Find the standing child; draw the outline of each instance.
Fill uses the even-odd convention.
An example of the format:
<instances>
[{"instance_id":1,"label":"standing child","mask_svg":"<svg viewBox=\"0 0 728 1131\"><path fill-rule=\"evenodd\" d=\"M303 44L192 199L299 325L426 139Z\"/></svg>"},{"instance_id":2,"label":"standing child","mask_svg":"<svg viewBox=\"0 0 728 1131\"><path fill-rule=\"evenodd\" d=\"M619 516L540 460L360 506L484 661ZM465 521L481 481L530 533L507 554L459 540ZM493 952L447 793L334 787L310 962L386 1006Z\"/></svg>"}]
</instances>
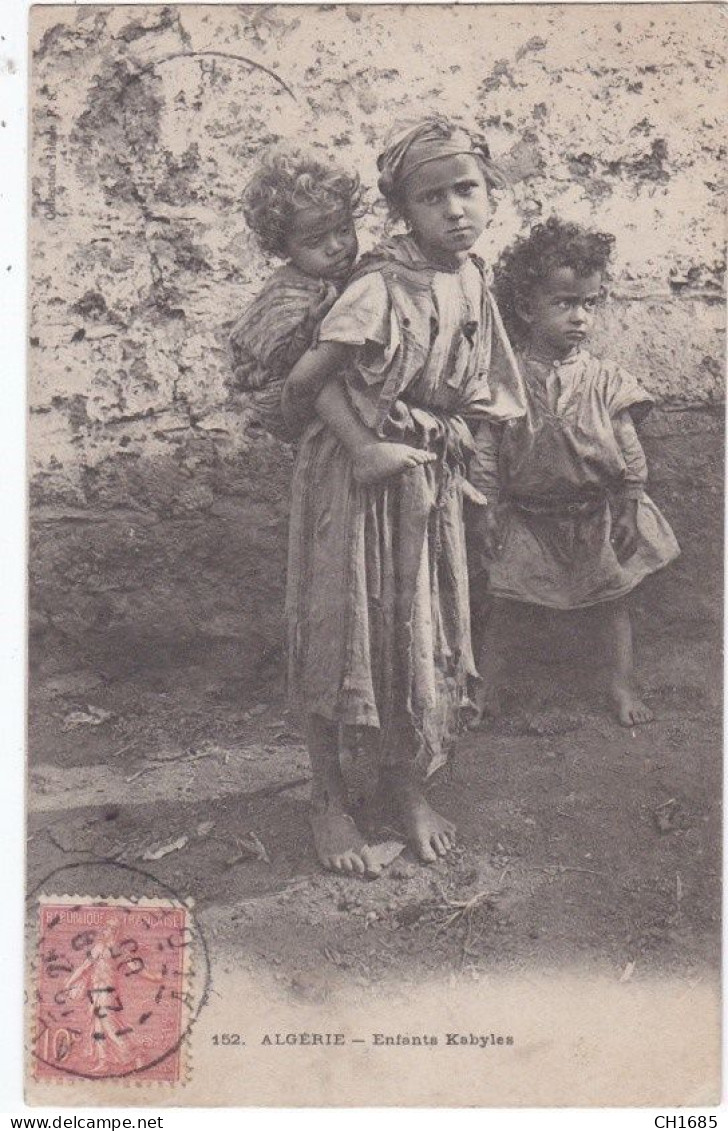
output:
<instances>
[{"instance_id":1,"label":"standing child","mask_svg":"<svg viewBox=\"0 0 728 1131\"><path fill-rule=\"evenodd\" d=\"M360 196L358 179L323 163L314 156L295 149L279 147L269 151L245 191L243 203L246 220L263 250L286 259L232 328L230 341L236 385L251 392L257 422L281 438L291 439L279 408L283 382L293 366L313 343L318 325L341 291L355 261L358 248L353 216Z\"/></svg>"},{"instance_id":2,"label":"standing child","mask_svg":"<svg viewBox=\"0 0 728 1131\"><path fill-rule=\"evenodd\" d=\"M667 522L645 492L646 462L634 425L648 412L652 400L633 377L613 363L595 359L584 347L595 309L601 298L614 238L552 217L504 252L495 270L496 294L519 361L527 397L526 417L503 427L485 426L479 434L471 475L490 503L483 524L493 606L479 670L483 680L478 698L479 713L498 714L498 686L504 663L505 635L514 601L561 610L587 609L606 667L607 690L619 722L628 727L653 718L635 692L630 617L624 597L644 578L675 559L680 550Z\"/></svg>"},{"instance_id":3,"label":"standing child","mask_svg":"<svg viewBox=\"0 0 728 1131\"><path fill-rule=\"evenodd\" d=\"M290 692L305 714L313 778L311 821L317 854L325 868L375 876L381 869L351 815L339 760L338 735L341 726L366 727L378 737L380 790L396 804L411 846L423 861L434 861L451 848L454 826L428 805L422 782L446 761L455 736L468 678L474 676L463 521L464 469L472 443L471 427L486 418L504 419L523 411L517 369L478 261L468 253L490 218L489 189L497 177L486 146L442 117L434 116L396 130L378 161L380 188L394 216L405 220L409 234L388 239L364 259L353 280L321 324L318 344L295 367L284 387L283 410L291 424L315 414L302 439L294 476L287 602Z\"/></svg>"}]
</instances>

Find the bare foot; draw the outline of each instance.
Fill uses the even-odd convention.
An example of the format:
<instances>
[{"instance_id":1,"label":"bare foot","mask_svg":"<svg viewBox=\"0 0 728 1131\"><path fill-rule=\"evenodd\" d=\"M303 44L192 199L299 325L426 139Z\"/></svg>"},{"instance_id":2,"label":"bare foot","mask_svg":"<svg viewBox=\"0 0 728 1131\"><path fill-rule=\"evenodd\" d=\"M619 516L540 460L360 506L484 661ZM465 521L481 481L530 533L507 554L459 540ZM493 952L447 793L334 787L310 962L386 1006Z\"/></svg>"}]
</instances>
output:
<instances>
[{"instance_id":1,"label":"bare foot","mask_svg":"<svg viewBox=\"0 0 728 1131\"><path fill-rule=\"evenodd\" d=\"M432 863L446 855L453 845L456 830L454 825L430 806L421 790L413 784L410 783L396 787L396 799L410 846L424 863Z\"/></svg>"},{"instance_id":2,"label":"bare foot","mask_svg":"<svg viewBox=\"0 0 728 1131\"><path fill-rule=\"evenodd\" d=\"M468 728L472 730L478 729L481 725L485 716L497 719L501 713L501 704L499 692L497 687L483 683L478 690L474 698L474 711L468 721Z\"/></svg>"},{"instance_id":3,"label":"bare foot","mask_svg":"<svg viewBox=\"0 0 728 1131\"><path fill-rule=\"evenodd\" d=\"M365 875L372 877L380 875L383 868L370 857L371 850L358 829L352 817L343 810L322 804L312 803L309 818L317 854L321 863L326 869L342 873Z\"/></svg>"},{"instance_id":4,"label":"bare foot","mask_svg":"<svg viewBox=\"0 0 728 1131\"><path fill-rule=\"evenodd\" d=\"M617 718L621 726L630 727L651 722L654 718L652 711L637 697L630 687L618 687L612 689L611 696Z\"/></svg>"},{"instance_id":5,"label":"bare foot","mask_svg":"<svg viewBox=\"0 0 728 1131\"><path fill-rule=\"evenodd\" d=\"M397 475L410 468L437 460L436 455L401 443L384 441L367 444L354 455L353 466L354 477L360 484L372 484Z\"/></svg>"}]
</instances>

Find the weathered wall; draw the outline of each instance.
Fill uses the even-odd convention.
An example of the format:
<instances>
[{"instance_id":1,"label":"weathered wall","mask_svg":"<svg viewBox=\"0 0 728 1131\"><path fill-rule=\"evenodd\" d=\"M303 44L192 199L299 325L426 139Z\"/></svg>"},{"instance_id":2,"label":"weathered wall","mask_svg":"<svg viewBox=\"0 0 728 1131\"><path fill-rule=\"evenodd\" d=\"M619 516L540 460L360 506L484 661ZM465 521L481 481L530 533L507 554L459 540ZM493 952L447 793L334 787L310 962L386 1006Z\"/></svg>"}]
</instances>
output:
<instances>
[{"instance_id":1,"label":"weathered wall","mask_svg":"<svg viewBox=\"0 0 728 1131\"><path fill-rule=\"evenodd\" d=\"M173 659L215 648L245 680L280 650L289 450L249 429L245 398L229 398L225 330L270 269L246 232L238 201L260 146L279 137L306 137L360 172L368 191L362 243L369 245L385 224L374 190L377 145L394 118L435 107L479 123L513 179L482 245L490 255L532 219L552 211L614 231L618 237L613 301L604 313L595 344L636 371L665 407L690 409L688 425L674 410L652 425L657 474L680 527L680 475L699 476L706 448L685 436L716 435L711 407L721 401L724 347L722 294L725 67L721 51L725 36L718 6L599 7L232 7L36 8L33 13L30 441L33 515L32 626L44 643L71 641L92 657L134 655L137 662Z\"/></svg>"}]
</instances>

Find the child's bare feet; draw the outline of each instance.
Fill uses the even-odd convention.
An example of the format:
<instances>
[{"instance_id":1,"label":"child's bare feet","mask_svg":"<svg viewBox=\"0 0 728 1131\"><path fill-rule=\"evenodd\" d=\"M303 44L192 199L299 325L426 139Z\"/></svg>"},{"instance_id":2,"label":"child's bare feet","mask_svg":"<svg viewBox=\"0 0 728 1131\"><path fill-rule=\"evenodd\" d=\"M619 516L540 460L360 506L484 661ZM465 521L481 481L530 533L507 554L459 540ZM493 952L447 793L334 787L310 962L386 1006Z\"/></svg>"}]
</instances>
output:
<instances>
[{"instance_id":1,"label":"child's bare feet","mask_svg":"<svg viewBox=\"0 0 728 1131\"><path fill-rule=\"evenodd\" d=\"M620 686L611 688L611 697L614 707L616 716L621 725L630 727L651 722L654 718L653 712L644 704L629 686Z\"/></svg>"},{"instance_id":2,"label":"child's bare feet","mask_svg":"<svg viewBox=\"0 0 728 1131\"><path fill-rule=\"evenodd\" d=\"M594 611L601 636L602 647L607 669L607 689L613 705L616 717L622 726L631 727L653 721L653 713L639 698L634 690L633 675L634 670L630 614L625 601L620 599L597 606Z\"/></svg>"},{"instance_id":3,"label":"child's bare feet","mask_svg":"<svg viewBox=\"0 0 728 1131\"><path fill-rule=\"evenodd\" d=\"M397 475L410 468L433 461L437 458L434 454L398 442L381 441L363 445L353 457L353 476L360 484L372 484Z\"/></svg>"},{"instance_id":4,"label":"child's bare feet","mask_svg":"<svg viewBox=\"0 0 728 1131\"><path fill-rule=\"evenodd\" d=\"M338 730L337 723L312 713L307 720L307 741L313 774L309 818L317 854L322 865L329 870L344 874L376 876L381 875L382 865L371 855L372 851L348 812L348 796L340 765Z\"/></svg>"},{"instance_id":5,"label":"child's bare feet","mask_svg":"<svg viewBox=\"0 0 728 1131\"><path fill-rule=\"evenodd\" d=\"M486 716L497 719L501 713L501 704L499 690L496 685L489 685L483 682L474 697L474 709L468 721L468 728L472 730L478 729Z\"/></svg>"},{"instance_id":6,"label":"child's bare feet","mask_svg":"<svg viewBox=\"0 0 728 1131\"><path fill-rule=\"evenodd\" d=\"M456 829L452 822L434 810L427 801L421 789L410 781L395 784L395 798L410 846L424 863L432 863L445 856L453 846Z\"/></svg>"},{"instance_id":7,"label":"child's bare feet","mask_svg":"<svg viewBox=\"0 0 728 1131\"><path fill-rule=\"evenodd\" d=\"M343 808L320 802L312 802L309 818L317 854L322 865L329 870L343 873L365 875L373 877L381 874L382 866L374 862L370 855L371 849L357 827L353 819Z\"/></svg>"}]
</instances>

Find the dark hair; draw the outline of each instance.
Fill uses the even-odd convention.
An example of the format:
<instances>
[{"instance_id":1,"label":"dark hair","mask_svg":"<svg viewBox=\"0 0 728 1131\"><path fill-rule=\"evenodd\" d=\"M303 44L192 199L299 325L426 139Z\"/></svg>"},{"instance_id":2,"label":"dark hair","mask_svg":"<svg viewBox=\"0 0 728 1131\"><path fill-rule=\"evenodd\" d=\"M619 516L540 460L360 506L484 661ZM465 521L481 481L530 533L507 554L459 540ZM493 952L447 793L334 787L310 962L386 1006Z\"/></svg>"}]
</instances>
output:
<instances>
[{"instance_id":1,"label":"dark hair","mask_svg":"<svg viewBox=\"0 0 728 1131\"><path fill-rule=\"evenodd\" d=\"M279 256L285 256L286 243L294 222L296 212L304 208L339 209L354 212L362 198L359 178L325 164L312 154L298 149L280 146L266 152L261 159L260 167L244 190L243 199L243 211L248 225L254 233L262 249Z\"/></svg>"},{"instance_id":2,"label":"dark hair","mask_svg":"<svg viewBox=\"0 0 728 1131\"><path fill-rule=\"evenodd\" d=\"M490 150L485 137L456 123L440 114L433 114L421 120L430 130L436 133L444 140L448 140L457 132L465 132L469 137L473 146L472 155L481 167L486 184L490 188L505 188L508 183L506 175L491 157ZM386 168L390 145L379 156L377 162L381 174L378 181L378 188L386 203L390 219L395 222L406 218L404 205L405 193L405 185Z\"/></svg>"},{"instance_id":3,"label":"dark hair","mask_svg":"<svg viewBox=\"0 0 728 1131\"><path fill-rule=\"evenodd\" d=\"M552 215L546 222L535 225L528 236L521 237L503 251L494 268L494 289L498 305L509 337L516 342L524 339L527 328L517 309L526 307L535 290L555 271L569 267L580 278L598 272L606 276L615 240L612 234L590 230L577 224L563 221Z\"/></svg>"}]
</instances>

